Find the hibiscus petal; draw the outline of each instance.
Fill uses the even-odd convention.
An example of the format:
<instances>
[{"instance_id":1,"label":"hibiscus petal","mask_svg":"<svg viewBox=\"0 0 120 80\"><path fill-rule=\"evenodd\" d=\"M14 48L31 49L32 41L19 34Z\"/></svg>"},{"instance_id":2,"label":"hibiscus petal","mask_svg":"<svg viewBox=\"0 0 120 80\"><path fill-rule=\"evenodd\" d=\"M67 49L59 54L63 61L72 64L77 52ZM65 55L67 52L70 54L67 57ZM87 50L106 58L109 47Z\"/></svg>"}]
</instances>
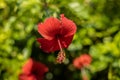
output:
<instances>
[{"instance_id":1,"label":"hibiscus petal","mask_svg":"<svg viewBox=\"0 0 120 80\"><path fill-rule=\"evenodd\" d=\"M43 51L48 53L53 51L60 50L58 43L56 39L50 40L49 40L42 38L38 38L37 41L42 45L40 46Z\"/></svg>"},{"instance_id":2,"label":"hibiscus petal","mask_svg":"<svg viewBox=\"0 0 120 80\"><path fill-rule=\"evenodd\" d=\"M81 69L82 66L79 61L80 61L78 57L75 59L74 59L73 63L74 67L78 68L76 69Z\"/></svg>"},{"instance_id":3,"label":"hibiscus petal","mask_svg":"<svg viewBox=\"0 0 120 80\"><path fill-rule=\"evenodd\" d=\"M35 61L33 63L33 71L35 71L38 76L39 77L43 77L44 73L48 72L48 67L45 65L39 62Z\"/></svg>"},{"instance_id":4,"label":"hibiscus petal","mask_svg":"<svg viewBox=\"0 0 120 80\"><path fill-rule=\"evenodd\" d=\"M43 78L44 74L48 71L48 67L41 63L36 61L31 58L29 59L28 59L24 66L23 65L22 72L19 76L19 80L43 80Z\"/></svg>"},{"instance_id":5,"label":"hibiscus petal","mask_svg":"<svg viewBox=\"0 0 120 80\"><path fill-rule=\"evenodd\" d=\"M60 48L58 44L58 41L56 39L50 40L49 40L42 38L38 38L37 41L41 44L40 48L45 52L47 53L57 51L55 50L60 50ZM67 48L70 44L72 42L73 36L74 35L71 36L60 38L61 47L63 48Z\"/></svg>"},{"instance_id":6,"label":"hibiscus petal","mask_svg":"<svg viewBox=\"0 0 120 80\"><path fill-rule=\"evenodd\" d=\"M44 76L45 73L48 72L48 67L42 63L38 62L33 60L32 75L33 73L36 77L36 80L43 80Z\"/></svg>"},{"instance_id":7,"label":"hibiscus petal","mask_svg":"<svg viewBox=\"0 0 120 80\"><path fill-rule=\"evenodd\" d=\"M70 36L69 36L61 38L60 39L62 47L63 48L67 48L70 44L72 42L73 36L74 35Z\"/></svg>"},{"instance_id":8,"label":"hibiscus petal","mask_svg":"<svg viewBox=\"0 0 120 80\"><path fill-rule=\"evenodd\" d=\"M63 16L65 15L63 14L62 13L61 18L62 27L61 30L61 34L65 36L65 37L70 36L75 34L77 28L76 27L75 23L71 20L70 20Z\"/></svg>"},{"instance_id":9,"label":"hibiscus petal","mask_svg":"<svg viewBox=\"0 0 120 80\"><path fill-rule=\"evenodd\" d=\"M60 32L60 22L57 18L51 17L49 18L47 18L44 23L42 23L38 24L38 32L45 38L49 40L53 39L56 35L56 34Z\"/></svg>"},{"instance_id":10,"label":"hibiscus petal","mask_svg":"<svg viewBox=\"0 0 120 80\"><path fill-rule=\"evenodd\" d=\"M33 60L31 59L29 59L24 65L22 69L22 73L27 75L31 74L32 69L33 65Z\"/></svg>"},{"instance_id":11,"label":"hibiscus petal","mask_svg":"<svg viewBox=\"0 0 120 80\"><path fill-rule=\"evenodd\" d=\"M24 74L20 74L18 78L20 78L17 80L36 80L38 78L34 77L36 76L32 74L28 75ZM43 80L41 79L40 79L38 80Z\"/></svg>"}]
</instances>

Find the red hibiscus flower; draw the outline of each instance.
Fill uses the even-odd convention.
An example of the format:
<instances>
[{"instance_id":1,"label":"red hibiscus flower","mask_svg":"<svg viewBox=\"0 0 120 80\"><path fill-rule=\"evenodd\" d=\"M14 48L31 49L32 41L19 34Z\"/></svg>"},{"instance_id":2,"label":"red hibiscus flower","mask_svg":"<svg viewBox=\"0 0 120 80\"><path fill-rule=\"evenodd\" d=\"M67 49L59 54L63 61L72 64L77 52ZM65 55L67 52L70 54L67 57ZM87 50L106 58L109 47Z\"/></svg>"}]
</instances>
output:
<instances>
[{"instance_id":1,"label":"red hibiscus flower","mask_svg":"<svg viewBox=\"0 0 120 80\"><path fill-rule=\"evenodd\" d=\"M82 55L74 59L73 64L76 68L80 69L87 66L91 63L92 59L90 55L86 54L82 54Z\"/></svg>"},{"instance_id":2,"label":"red hibiscus flower","mask_svg":"<svg viewBox=\"0 0 120 80\"><path fill-rule=\"evenodd\" d=\"M44 73L48 71L48 68L43 64L39 62L34 61L33 59L29 59L23 67L22 70L22 72L19 76L19 80L43 80L44 76Z\"/></svg>"},{"instance_id":3,"label":"red hibiscus flower","mask_svg":"<svg viewBox=\"0 0 120 80\"><path fill-rule=\"evenodd\" d=\"M63 62L64 58L65 58L65 54L63 50L61 49L63 48L67 48L70 44L72 41L74 33L75 35L76 30L76 26L74 22L68 19L62 14L60 18L60 20L56 18L52 17L46 19L44 23L42 23L38 24L38 32L44 37L42 38L38 38L38 41L41 45L41 49L44 49L42 50L48 53L54 51L60 50L60 51L57 58L58 62L61 62L59 63Z\"/></svg>"}]
</instances>

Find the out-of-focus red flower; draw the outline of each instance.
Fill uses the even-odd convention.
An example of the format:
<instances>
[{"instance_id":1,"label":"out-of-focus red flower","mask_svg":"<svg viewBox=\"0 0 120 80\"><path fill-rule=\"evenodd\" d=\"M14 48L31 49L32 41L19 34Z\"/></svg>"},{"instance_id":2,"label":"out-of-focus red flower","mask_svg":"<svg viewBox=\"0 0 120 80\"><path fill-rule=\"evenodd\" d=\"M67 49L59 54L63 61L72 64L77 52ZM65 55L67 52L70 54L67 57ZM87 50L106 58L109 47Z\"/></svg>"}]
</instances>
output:
<instances>
[{"instance_id":1,"label":"out-of-focus red flower","mask_svg":"<svg viewBox=\"0 0 120 80\"><path fill-rule=\"evenodd\" d=\"M74 67L78 68L79 69L80 69L87 66L91 63L92 59L90 55L86 54L82 54L82 55L74 59L73 63Z\"/></svg>"},{"instance_id":2,"label":"out-of-focus red flower","mask_svg":"<svg viewBox=\"0 0 120 80\"><path fill-rule=\"evenodd\" d=\"M38 32L44 37L42 38L38 38L37 41L41 44L40 48L41 47L42 50L43 48L43 51L48 53L51 52L58 50L60 50L60 54L59 52L57 60L58 59L60 61L62 61L65 55L65 54L62 49L63 48L67 48L71 42L76 31L76 26L74 22L70 20L63 16L65 15L63 13L60 18L60 20L56 18L52 17L46 19L44 23L39 23L38 26Z\"/></svg>"},{"instance_id":3,"label":"out-of-focus red flower","mask_svg":"<svg viewBox=\"0 0 120 80\"><path fill-rule=\"evenodd\" d=\"M39 62L32 60L34 59L29 59L23 67L22 70L22 72L19 76L19 80L43 80L44 76L44 75L48 70L48 68L43 64Z\"/></svg>"}]
</instances>

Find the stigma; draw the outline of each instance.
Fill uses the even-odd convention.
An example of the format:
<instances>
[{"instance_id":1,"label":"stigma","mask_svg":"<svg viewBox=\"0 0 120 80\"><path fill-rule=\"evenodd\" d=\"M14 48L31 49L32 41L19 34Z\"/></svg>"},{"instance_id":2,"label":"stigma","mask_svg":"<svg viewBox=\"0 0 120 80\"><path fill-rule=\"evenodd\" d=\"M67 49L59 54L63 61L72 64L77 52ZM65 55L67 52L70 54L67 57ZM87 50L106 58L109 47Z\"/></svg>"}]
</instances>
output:
<instances>
[{"instance_id":1,"label":"stigma","mask_svg":"<svg viewBox=\"0 0 120 80\"><path fill-rule=\"evenodd\" d=\"M56 62L61 64L62 63L64 62L65 58L65 52L64 51L60 51L58 54L56 61Z\"/></svg>"}]
</instances>

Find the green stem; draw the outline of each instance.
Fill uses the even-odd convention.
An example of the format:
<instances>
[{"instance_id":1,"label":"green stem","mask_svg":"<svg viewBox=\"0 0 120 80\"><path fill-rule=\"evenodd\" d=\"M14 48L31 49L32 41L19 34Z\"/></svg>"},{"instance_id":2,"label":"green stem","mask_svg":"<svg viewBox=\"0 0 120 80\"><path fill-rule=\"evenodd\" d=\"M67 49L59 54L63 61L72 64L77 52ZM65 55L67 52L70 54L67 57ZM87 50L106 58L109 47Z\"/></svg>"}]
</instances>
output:
<instances>
[{"instance_id":1,"label":"green stem","mask_svg":"<svg viewBox=\"0 0 120 80\"><path fill-rule=\"evenodd\" d=\"M82 68L81 71L82 80L89 80L85 70L86 69Z\"/></svg>"},{"instance_id":2,"label":"green stem","mask_svg":"<svg viewBox=\"0 0 120 80\"><path fill-rule=\"evenodd\" d=\"M112 66L110 65L108 73L108 80L112 80Z\"/></svg>"}]
</instances>

